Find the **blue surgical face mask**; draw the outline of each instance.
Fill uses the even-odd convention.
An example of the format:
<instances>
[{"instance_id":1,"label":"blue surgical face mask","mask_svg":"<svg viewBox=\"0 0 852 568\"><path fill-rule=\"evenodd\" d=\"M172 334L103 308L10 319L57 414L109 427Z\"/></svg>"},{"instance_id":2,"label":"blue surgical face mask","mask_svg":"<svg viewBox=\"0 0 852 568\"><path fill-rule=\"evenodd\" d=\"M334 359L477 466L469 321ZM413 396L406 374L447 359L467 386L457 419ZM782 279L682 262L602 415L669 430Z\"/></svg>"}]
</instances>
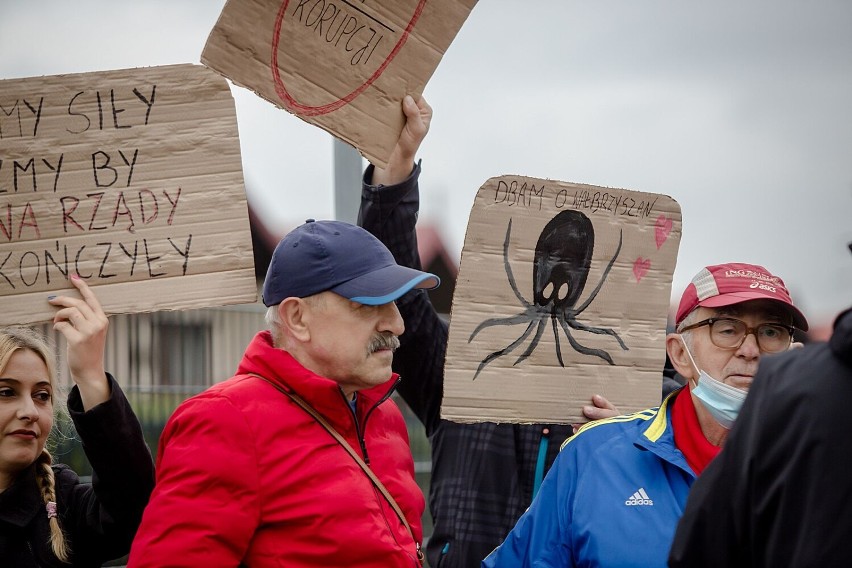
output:
<instances>
[{"instance_id":1,"label":"blue surgical face mask","mask_svg":"<svg viewBox=\"0 0 852 568\"><path fill-rule=\"evenodd\" d=\"M696 385L692 392L703 404L714 419L726 429L730 429L738 415L744 401L747 395L746 391L731 386L717 380L704 371L698 368L682 336L681 340L693 366L700 374Z\"/></svg>"}]
</instances>

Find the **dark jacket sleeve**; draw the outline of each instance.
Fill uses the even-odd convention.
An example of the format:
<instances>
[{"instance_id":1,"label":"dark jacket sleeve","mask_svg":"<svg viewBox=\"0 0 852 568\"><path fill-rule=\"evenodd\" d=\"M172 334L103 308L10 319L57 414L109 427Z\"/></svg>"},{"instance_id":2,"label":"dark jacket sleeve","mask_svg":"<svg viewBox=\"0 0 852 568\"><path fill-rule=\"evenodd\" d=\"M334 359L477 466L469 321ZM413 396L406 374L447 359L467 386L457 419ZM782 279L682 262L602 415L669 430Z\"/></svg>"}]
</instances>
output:
<instances>
[{"instance_id":1,"label":"dark jacket sleeve","mask_svg":"<svg viewBox=\"0 0 852 568\"><path fill-rule=\"evenodd\" d=\"M84 412L78 388L74 386L68 398L68 410L93 469L92 484L80 483L70 470L60 472L60 489L66 502L63 525L71 536L75 564L117 558L127 553L154 485L154 465L149 449L145 443L141 426L130 405L115 379L108 375L111 392L111 399Z\"/></svg>"},{"instance_id":2,"label":"dark jacket sleeve","mask_svg":"<svg viewBox=\"0 0 852 568\"><path fill-rule=\"evenodd\" d=\"M400 339L401 345L394 356L393 368L403 379L397 391L425 426L427 435L431 435L438 425L443 389L443 369L447 343L448 325L440 319L424 290L413 290L397 301L406 329ZM399 264L417 269L421 268L415 228L419 206L418 180L420 168L419 162L414 167L410 176L400 184L389 186L371 186L373 165L365 170L358 224L373 234L387 246Z\"/></svg>"}]
</instances>

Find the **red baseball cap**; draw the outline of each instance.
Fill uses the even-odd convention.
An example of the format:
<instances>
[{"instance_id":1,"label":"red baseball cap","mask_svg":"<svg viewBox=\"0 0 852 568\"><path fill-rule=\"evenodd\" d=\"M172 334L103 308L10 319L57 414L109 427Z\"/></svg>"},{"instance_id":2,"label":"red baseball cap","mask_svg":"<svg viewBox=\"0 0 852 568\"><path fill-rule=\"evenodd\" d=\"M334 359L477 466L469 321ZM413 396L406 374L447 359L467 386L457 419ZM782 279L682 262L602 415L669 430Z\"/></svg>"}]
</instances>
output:
<instances>
[{"instance_id":1,"label":"red baseball cap","mask_svg":"<svg viewBox=\"0 0 852 568\"><path fill-rule=\"evenodd\" d=\"M808 331L808 323L801 311L794 306L789 293L782 279L772 274L762 266L743 263L729 263L719 265L707 266L696 275L683 293L676 316L676 324L679 325L686 316L699 306L713 308L723 307L751 300L766 299L782 303L792 316L794 326L804 331Z\"/></svg>"}]
</instances>

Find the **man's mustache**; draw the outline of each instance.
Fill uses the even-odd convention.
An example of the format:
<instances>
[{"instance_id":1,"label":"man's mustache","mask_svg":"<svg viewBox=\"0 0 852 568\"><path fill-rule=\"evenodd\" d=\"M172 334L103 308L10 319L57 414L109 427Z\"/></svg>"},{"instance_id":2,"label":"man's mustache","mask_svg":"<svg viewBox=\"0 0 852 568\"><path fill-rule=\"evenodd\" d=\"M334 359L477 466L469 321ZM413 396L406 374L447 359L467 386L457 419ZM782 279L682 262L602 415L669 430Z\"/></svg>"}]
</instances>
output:
<instances>
[{"instance_id":1,"label":"man's mustache","mask_svg":"<svg viewBox=\"0 0 852 568\"><path fill-rule=\"evenodd\" d=\"M368 352L373 353L381 349L390 349L394 351L398 349L400 345L400 341L396 336L389 332L377 334L371 340L368 346Z\"/></svg>"}]
</instances>

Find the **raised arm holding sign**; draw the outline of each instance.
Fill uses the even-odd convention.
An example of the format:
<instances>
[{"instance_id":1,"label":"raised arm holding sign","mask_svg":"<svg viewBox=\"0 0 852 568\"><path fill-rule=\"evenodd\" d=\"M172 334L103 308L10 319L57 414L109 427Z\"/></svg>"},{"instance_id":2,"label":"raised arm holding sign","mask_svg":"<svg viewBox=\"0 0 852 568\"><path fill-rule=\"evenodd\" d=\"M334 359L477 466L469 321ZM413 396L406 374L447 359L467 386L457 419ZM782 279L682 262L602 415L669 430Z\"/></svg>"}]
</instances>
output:
<instances>
[{"instance_id":1,"label":"raised arm holding sign","mask_svg":"<svg viewBox=\"0 0 852 568\"><path fill-rule=\"evenodd\" d=\"M375 164L386 165L405 122L398 109L405 94L422 91L452 41L476 3L472 0L375 0L353 2L342 0L228 0L202 54L203 63L276 105L329 132L352 145Z\"/></svg>"},{"instance_id":2,"label":"raised arm holding sign","mask_svg":"<svg viewBox=\"0 0 852 568\"><path fill-rule=\"evenodd\" d=\"M394 360L394 368L403 378L398 391L424 424L432 446L432 467L430 506L435 528L426 548L431 566L465 567L478 565L481 559L500 543L529 504L543 477L557 455L560 445L572 432L571 425L554 423L523 424L465 423L452 422L441 418L441 407L445 390L444 362L448 344L448 327L435 312L425 292L419 291L407 294L397 302L407 325ZM432 110L423 98L406 97L402 106L407 121L387 168L369 166L365 174L359 222L387 245L399 263L415 268L420 267L415 228L419 204L418 179L421 167L414 163L414 157L430 126ZM576 408L563 407L566 418L573 409L599 418L617 415L615 407L601 395L591 399L591 391L585 400L576 402ZM578 410L584 401L586 408Z\"/></svg>"},{"instance_id":3,"label":"raised arm holding sign","mask_svg":"<svg viewBox=\"0 0 852 568\"><path fill-rule=\"evenodd\" d=\"M45 321L53 315L42 299L48 292L68 289L68 277L78 275L95 288L107 313L123 313L251 302L256 298L247 210L234 105L226 80L202 66L179 65L0 81L0 195L0 324Z\"/></svg>"},{"instance_id":4,"label":"raised arm holding sign","mask_svg":"<svg viewBox=\"0 0 852 568\"><path fill-rule=\"evenodd\" d=\"M117 381L103 370L108 321L93 290L80 277L71 277L74 292L41 299L53 313L53 327L68 341L67 362L74 387L68 396L67 408L94 472L92 482L83 482L68 466L55 463L47 442L61 403L53 349L46 338L32 329L18 326L0 328L0 508L0 547L4 566L97 566L127 553L154 485L154 467L140 424Z\"/></svg>"}]
</instances>

